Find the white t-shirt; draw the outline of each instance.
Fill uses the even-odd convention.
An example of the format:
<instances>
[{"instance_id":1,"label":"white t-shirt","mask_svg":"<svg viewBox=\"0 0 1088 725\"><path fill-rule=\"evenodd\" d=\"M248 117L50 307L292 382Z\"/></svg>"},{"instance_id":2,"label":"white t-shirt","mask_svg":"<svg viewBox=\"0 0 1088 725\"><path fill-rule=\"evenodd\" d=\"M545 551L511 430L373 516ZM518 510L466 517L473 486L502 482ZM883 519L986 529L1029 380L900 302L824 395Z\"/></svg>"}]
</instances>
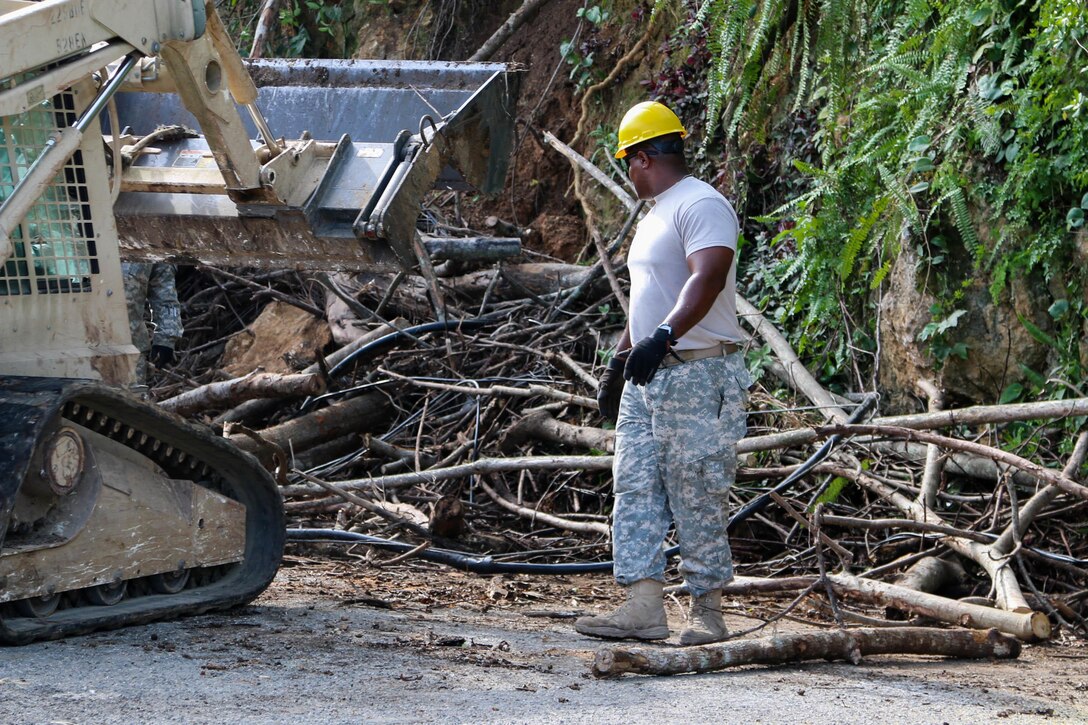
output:
<instances>
[{"instance_id":1,"label":"white t-shirt","mask_svg":"<svg viewBox=\"0 0 1088 725\"><path fill-rule=\"evenodd\" d=\"M690 274L686 257L702 249L721 246L736 250L740 224L729 201L706 182L688 176L654 198L652 208L638 224L628 257L631 285L629 327L632 344L651 335L673 309ZM736 312L736 260L730 267L724 288L705 317L681 338L674 349L682 350L709 348L723 341L740 342L743 338Z\"/></svg>"}]
</instances>

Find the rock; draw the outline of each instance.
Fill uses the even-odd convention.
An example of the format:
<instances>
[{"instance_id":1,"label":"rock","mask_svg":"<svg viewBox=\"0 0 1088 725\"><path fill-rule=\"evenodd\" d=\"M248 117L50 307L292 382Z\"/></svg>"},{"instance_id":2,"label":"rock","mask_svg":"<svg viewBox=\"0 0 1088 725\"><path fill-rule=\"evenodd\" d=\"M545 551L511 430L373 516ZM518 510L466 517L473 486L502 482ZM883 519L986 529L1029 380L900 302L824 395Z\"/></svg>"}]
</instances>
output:
<instances>
[{"instance_id":1,"label":"rock","mask_svg":"<svg viewBox=\"0 0 1088 725\"><path fill-rule=\"evenodd\" d=\"M993 303L988 287L989 279L976 276L959 306L967 311L955 329L954 339L964 341L968 347L967 359L950 356L940 372L939 383L945 391L978 403L996 403L1004 389L1012 383L1024 379L1020 364L1045 375L1048 365L1048 348L1033 337L1018 318L1022 317L1046 331L1050 326L1050 319L1046 311L1052 302L1045 286L1017 277L1010 279L1007 290L1008 301Z\"/></svg>"},{"instance_id":2,"label":"rock","mask_svg":"<svg viewBox=\"0 0 1088 725\"><path fill-rule=\"evenodd\" d=\"M933 362L925 352L924 343L918 342L918 336L929 321L929 309L936 300L927 292L920 292L917 271L917 255L911 245L905 245L888 276L889 287L881 302L880 334L881 338L879 384L887 393L884 409L888 411L915 410L915 382L919 379L933 377Z\"/></svg>"},{"instance_id":3,"label":"rock","mask_svg":"<svg viewBox=\"0 0 1088 725\"><path fill-rule=\"evenodd\" d=\"M912 245L906 244L889 275L889 288L881 303L880 385L888 394L886 412L898 412L918 408L915 381L922 377L932 377L951 400L958 404L995 403L1008 385L1023 378L1021 363L1041 373L1046 373L1048 349L1034 338L1020 320L1021 316L1044 330L1049 330L1050 320L1046 310L1053 301L1045 286L1019 277L1010 280L1004 300L994 304L989 291L990 280L968 267L961 273L973 279L956 308L966 311L946 334L949 344L964 342L967 346L967 358L950 355L939 368L928 351L928 343L917 338L931 320L930 307L937 301L919 279L917 254Z\"/></svg>"}]
</instances>

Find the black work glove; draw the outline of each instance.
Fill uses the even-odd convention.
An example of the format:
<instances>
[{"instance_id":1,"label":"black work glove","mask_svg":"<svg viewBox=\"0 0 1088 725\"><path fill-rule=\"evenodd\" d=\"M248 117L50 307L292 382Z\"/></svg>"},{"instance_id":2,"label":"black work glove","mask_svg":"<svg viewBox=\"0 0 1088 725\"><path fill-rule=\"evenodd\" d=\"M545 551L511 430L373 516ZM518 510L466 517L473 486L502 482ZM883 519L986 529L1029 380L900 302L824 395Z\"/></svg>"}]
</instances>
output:
<instances>
[{"instance_id":1,"label":"black work glove","mask_svg":"<svg viewBox=\"0 0 1088 725\"><path fill-rule=\"evenodd\" d=\"M644 338L633 347L628 357L624 372L624 378L638 385L645 385L652 381L660 364L668 352L671 344L670 335L666 329L658 328L651 336Z\"/></svg>"},{"instance_id":2,"label":"black work glove","mask_svg":"<svg viewBox=\"0 0 1088 725\"><path fill-rule=\"evenodd\" d=\"M148 355L148 360L156 367L162 369L174 363L176 359L176 355L173 349L164 345L152 345L151 349Z\"/></svg>"},{"instance_id":3,"label":"black work glove","mask_svg":"<svg viewBox=\"0 0 1088 725\"><path fill-rule=\"evenodd\" d=\"M601 415L607 420L616 422L625 381L623 375L628 352L615 355L611 360L600 378L597 390L597 401Z\"/></svg>"}]
</instances>

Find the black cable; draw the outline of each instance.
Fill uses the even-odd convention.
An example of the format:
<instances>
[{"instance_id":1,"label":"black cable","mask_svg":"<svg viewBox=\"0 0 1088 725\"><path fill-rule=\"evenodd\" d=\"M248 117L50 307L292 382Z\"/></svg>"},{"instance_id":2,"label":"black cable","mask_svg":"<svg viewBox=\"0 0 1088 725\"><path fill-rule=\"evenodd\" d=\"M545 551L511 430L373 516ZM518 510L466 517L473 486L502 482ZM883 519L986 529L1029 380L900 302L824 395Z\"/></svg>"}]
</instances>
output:
<instances>
[{"instance_id":1,"label":"black cable","mask_svg":"<svg viewBox=\"0 0 1088 725\"><path fill-rule=\"evenodd\" d=\"M329 370L327 376L330 380L360 358L383 351L406 337L411 338L432 332L467 331L474 331L488 325L505 320L507 315L500 313L476 318L430 322L390 333L359 348L348 355ZM301 403L300 412L308 411L317 400L312 397L308 397ZM330 397L326 394L322 399Z\"/></svg>"},{"instance_id":2,"label":"black cable","mask_svg":"<svg viewBox=\"0 0 1088 725\"><path fill-rule=\"evenodd\" d=\"M771 494L780 494L790 487L816 465L827 457L836 443L841 439L841 434L835 434L828 438L819 449L788 476L773 488L754 499L739 510L730 520L728 526L728 531L732 531L734 527L761 510L771 503L772 499ZM869 393L854 410L847 420L845 424L856 424L869 413L876 404L878 395Z\"/></svg>"}]
</instances>

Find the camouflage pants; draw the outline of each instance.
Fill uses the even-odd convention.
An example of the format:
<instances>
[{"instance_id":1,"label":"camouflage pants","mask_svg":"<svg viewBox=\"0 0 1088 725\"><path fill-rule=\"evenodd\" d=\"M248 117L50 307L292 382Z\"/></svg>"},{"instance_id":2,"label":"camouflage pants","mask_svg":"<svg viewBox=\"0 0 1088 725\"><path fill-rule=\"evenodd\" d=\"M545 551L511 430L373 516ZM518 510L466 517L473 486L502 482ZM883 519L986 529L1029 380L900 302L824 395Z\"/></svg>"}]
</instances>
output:
<instances>
[{"instance_id":1,"label":"camouflage pants","mask_svg":"<svg viewBox=\"0 0 1088 725\"><path fill-rule=\"evenodd\" d=\"M183 329L175 280L175 266L165 263L146 263L124 262L122 268L124 287L133 344L141 352L136 371L136 382L141 385L146 381L147 367L147 354L153 345L161 345L174 349L183 334ZM146 316L150 307L153 333L149 331Z\"/></svg>"},{"instance_id":2,"label":"camouflage pants","mask_svg":"<svg viewBox=\"0 0 1088 725\"><path fill-rule=\"evenodd\" d=\"M736 474L736 442L746 434L745 407L750 379L741 353L700 360L660 369L648 386L625 385L619 412L614 467L613 555L616 581L624 586L646 578L663 581L666 562L663 546L670 522L675 525L681 552L681 572L693 597L720 587L732 578L732 559L727 536L727 494Z\"/></svg>"}]
</instances>

